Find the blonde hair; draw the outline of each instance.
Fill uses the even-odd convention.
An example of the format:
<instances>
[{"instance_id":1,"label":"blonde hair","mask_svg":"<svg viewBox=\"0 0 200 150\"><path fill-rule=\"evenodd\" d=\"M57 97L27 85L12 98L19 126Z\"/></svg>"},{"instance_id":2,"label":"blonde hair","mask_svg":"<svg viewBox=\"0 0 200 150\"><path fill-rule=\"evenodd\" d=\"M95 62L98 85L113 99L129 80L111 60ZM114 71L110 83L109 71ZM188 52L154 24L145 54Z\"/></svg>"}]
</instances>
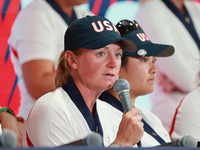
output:
<instances>
[{"instance_id":1,"label":"blonde hair","mask_svg":"<svg viewBox=\"0 0 200 150\"><path fill-rule=\"evenodd\" d=\"M62 52L59 59L57 68L56 72L55 83L56 87L61 87L66 84L68 80L71 76L71 67L66 60L65 55L65 51L62 51ZM78 49L71 51L76 55L81 55L84 50L81 49L83 48L78 48Z\"/></svg>"},{"instance_id":2,"label":"blonde hair","mask_svg":"<svg viewBox=\"0 0 200 150\"><path fill-rule=\"evenodd\" d=\"M60 87L67 83L68 79L70 76L70 72L71 68L67 62L65 58L65 51L62 51L62 52L59 59L57 68L56 72L55 83L56 87Z\"/></svg>"}]
</instances>

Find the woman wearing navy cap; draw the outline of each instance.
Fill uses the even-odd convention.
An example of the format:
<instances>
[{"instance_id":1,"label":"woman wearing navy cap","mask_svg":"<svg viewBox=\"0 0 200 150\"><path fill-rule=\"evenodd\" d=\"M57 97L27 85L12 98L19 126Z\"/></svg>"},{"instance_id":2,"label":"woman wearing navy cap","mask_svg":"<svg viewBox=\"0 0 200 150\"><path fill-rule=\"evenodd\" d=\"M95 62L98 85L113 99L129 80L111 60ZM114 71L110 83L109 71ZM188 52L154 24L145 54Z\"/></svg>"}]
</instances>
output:
<instances>
[{"instance_id":1,"label":"woman wearing navy cap","mask_svg":"<svg viewBox=\"0 0 200 150\"><path fill-rule=\"evenodd\" d=\"M139 25L136 21L122 20L116 26L122 36L134 42L137 48L137 52L129 52L123 51L122 63L121 68L119 74L119 79L126 79L130 84L130 96L133 107L137 97L143 95L148 94L152 92L154 88L153 87L156 76L157 70L155 66L156 57L165 57L173 55L174 51L173 46L168 45L164 45L152 43L143 31ZM171 142L168 132L166 131L158 117L141 107L137 107L139 110L139 114L143 117L142 121L144 124L144 133L141 139L141 145L133 145L138 146L147 147L156 146L167 142ZM107 102L113 106L120 111L122 116L124 110L120 101L120 99L116 92L112 88L102 93L99 99ZM121 121L121 116L116 112L116 125Z\"/></svg>"},{"instance_id":2,"label":"woman wearing navy cap","mask_svg":"<svg viewBox=\"0 0 200 150\"><path fill-rule=\"evenodd\" d=\"M184 96L195 88L200 84L197 82L198 74L200 70L200 16L199 18L200 10L200 4L194 0L141 0L144 2L140 7L135 17L135 18L142 27L147 35L153 42L166 44L167 43L174 46L176 50L173 56L163 59L158 58L159 62L156 66L158 70L157 77L154 86L154 91L150 94L150 98L152 105L151 111L159 117L167 131L169 132L171 127L172 122L175 111L181 100Z\"/></svg>"},{"instance_id":3,"label":"woman wearing navy cap","mask_svg":"<svg viewBox=\"0 0 200 150\"><path fill-rule=\"evenodd\" d=\"M50 147L62 145L86 138L91 132L97 132L103 136L103 142L104 146L113 146L112 142L118 143L122 146L132 146L139 141L143 134L143 124L141 121L141 117L138 113L138 109L132 109L129 113L125 114L121 122L119 129L114 128L112 123L113 115L109 110L114 108L105 102L97 100L100 94L107 89L111 88L117 77L121 63L122 49L129 51L135 51L136 49L135 45L131 42L121 37L115 26L108 20L102 17L96 16L89 16L76 20L70 25L65 34L65 47L60 57L56 74L56 83L57 89L54 91L46 94L37 100L31 111L27 120L23 140L23 145L31 147Z\"/></svg>"}]
</instances>

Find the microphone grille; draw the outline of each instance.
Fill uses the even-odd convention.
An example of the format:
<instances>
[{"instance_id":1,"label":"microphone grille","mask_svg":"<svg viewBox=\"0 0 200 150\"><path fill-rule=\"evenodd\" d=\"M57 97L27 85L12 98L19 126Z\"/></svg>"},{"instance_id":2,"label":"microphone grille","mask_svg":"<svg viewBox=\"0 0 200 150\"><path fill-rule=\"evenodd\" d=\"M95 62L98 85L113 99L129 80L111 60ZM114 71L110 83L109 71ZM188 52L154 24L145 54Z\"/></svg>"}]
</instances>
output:
<instances>
[{"instance_id":1,"label":"microphone grille","mask_svg":"<svg viewBox=\"0 0 200 150\"><path fill-rule=\"evenodd\" d=\"M129 91L130 89L130 85L128 81L124 79L120 79L116 80L116 82L114 84L114 88L113 88L116 93L118 94L123 91Z\"/></svg>"},{"instance_id":2,"label":"microphone grille","mask_svg":"<svg viewBox=\"0 0 200 150\"><path fill-rule=\"evenodd\" d=\"M187 135L183 137L183 143L184 147L197 147L197 140L193 137L189 135Z\"/></svg>"},{"instance_id":3,"label":"microphone grille","mask_svg":"<svg viewBox=\"0 0 200 150\"><path fill-rule=\"evenodd\" d=\"M17 139L17 135L13 132L7 129L3 129L3 132L0 138L2 139L0 139L2 143L3 148L4 147L8 147L12 148L16 147Z\"/></svg>"},{"instance_id":4,"label":"microphone grille","mask_svg":"<svg viewBox=\"0 0 200 150\"><path fill-rule=\"evenodd\" d=\"M102 137L99 133L93 132L92 133L88 135L86 139L87 145L88 146L102 146L103 144L103 142Z\"/></svg>"}]
</instances>

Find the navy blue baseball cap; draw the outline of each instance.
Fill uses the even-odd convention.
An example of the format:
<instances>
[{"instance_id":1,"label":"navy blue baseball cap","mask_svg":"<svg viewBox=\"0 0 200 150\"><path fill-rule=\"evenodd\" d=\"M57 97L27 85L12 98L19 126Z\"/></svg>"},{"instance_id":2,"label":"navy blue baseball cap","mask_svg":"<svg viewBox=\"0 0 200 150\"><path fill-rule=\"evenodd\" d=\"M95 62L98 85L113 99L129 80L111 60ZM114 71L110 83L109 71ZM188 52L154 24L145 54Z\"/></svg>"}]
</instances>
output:
<instances>
[{"instance_id":1,"label":"navy blue baseball cap","mask_svg":"<svg viewBox=\"0 0 200 150\"><path fill-rule=\"evenodd\" d=\"M175 50L174 51L174 47L172 45L168 45L153 43L150 40L136 21L124 20L122 20L118 22L116 26L122 36L130 40L136 44L137 50L136 52L128 52L124 51L123 53L124 55L140 57L154 56L159 57L167 57L173 55Z\"/></svg>"},{"instance_id":2,"label":"navy blue baseball cap","mask_svg":"<svg viewBox=\"0 0 200 150\"><path fill-rule=\"evenodd\" d=\"M114 24L107 19L103 17L97 16L86 16L86 17L79 19L75 20L68 28L65 33L64 44L64 50L70 50L72 51L80 47L86 48L89 49L98 49L106 46L112 43L117 42L119 41L121 48L125 51L132 52L136 51L136 46L131 40L127 40L127 39L122 37L117 29Z\"/></svg>"}]
</instances>

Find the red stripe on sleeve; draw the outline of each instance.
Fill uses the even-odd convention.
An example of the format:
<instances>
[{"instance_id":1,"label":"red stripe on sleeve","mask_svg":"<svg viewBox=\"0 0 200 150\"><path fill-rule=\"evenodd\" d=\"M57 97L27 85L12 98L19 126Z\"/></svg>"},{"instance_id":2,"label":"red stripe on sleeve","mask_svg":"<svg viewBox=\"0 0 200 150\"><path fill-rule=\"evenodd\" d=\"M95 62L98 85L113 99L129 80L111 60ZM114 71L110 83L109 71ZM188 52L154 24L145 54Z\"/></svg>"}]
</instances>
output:
<instances>
[{"instance_id":1,"label":"red stripe on sleeve","mask_svg":"<svg viewBox=\"0 0 200 150\"><path fill-rule=\"evenodd\" d=\"M176 109L176 113L175 111L174 117L172 123L171 128L169 132L170 138L174 130L174 126L176 121L176 117L178 113L178 109L179 109L185 97L181 100L181 101L177 108Z\"/></svg>"},{"instance_id":2,"label":"red stripe on sleeve","mask_svg":"<svg viewBox=\"0 0 200 150\"><path fill-rule=\"evenodd\" d=\"M11 49L14 55L17 59L19 59L17 51L12 47L11 48Z\"/></svg>"},{"instance_id":3,"label":"red stripe on sleeve","mask_svg":"<svg viewBox=\"0 0 200 150\"><path fill-rule=\"evenodd\" d=\"M34 147L34 146L31 141L26 131L26 137L27 145L30 147Z\"/></svg>"}]
</instances>

